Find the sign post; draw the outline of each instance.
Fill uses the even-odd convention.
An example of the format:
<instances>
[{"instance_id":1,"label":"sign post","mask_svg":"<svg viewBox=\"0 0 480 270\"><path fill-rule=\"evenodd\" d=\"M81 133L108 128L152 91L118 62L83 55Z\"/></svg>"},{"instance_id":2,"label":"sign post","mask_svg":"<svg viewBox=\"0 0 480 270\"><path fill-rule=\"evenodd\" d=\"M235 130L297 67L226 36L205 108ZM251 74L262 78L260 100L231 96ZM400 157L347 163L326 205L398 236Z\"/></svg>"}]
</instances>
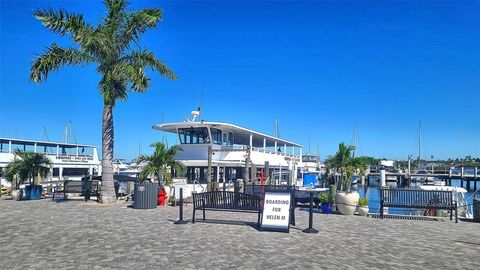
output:
<instances>
[{"instance_id":1,"label":"sign post","mask_svg":"<svg viewBox=\"0 0 480 270\"><path fill-rule=\"evenodd\" d=\"M261 229L264 230L276 231L289 232L290 222L290 216L291 192L265 192Z\"/></svg>"},{"instance_id":2,"label":"sign post","mask_svg":"<svg viewBox=\"0 0 480 270\"><path fill-rule=\"evenodd\" d=\"M310 197L309 214L309 226L308 228L303 230L304 233L318 233L318 230L314 229L313 226L313 192L314 191L310 190Z\"/></svg>"}]
</instances>

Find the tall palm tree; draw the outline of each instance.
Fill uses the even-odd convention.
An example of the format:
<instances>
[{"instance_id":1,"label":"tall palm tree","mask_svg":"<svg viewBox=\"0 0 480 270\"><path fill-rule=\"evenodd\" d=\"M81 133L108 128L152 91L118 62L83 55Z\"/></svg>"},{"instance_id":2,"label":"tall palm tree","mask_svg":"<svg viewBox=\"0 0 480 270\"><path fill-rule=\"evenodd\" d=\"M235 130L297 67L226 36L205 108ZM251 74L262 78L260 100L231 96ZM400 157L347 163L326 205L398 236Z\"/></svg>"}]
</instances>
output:
<instances>
[{"instance_id":1,"label":"tall palm tree","mask_svg":"<svg viewBox=\"0 0 480 270\"><path fill-rule=\"evenodd\" d=\"M150 145L155 148L155 149L152 155L140 155L137 159L137 163L146 163L141 173L141 178L145 179L152 175L157 178L158 182L162 187L164 184L164 180L170 180L170 173L167 168L172 168L177 171L182 170L184 166L179 162L175 158L175 157L179 151L183 151L179 145L175 145L169 148L165 146L165 144L159 142L155 142Z\"/></svg>"},{"instance_id":2,"label":"tall palm tree","mask_svg":"<svg viewBox=\"0 0 480 270\"><path fill-rule=\"evenodd\" d=\"M18 186L28 180L30 185L39 184L41 179L46 178L50 172L51 162L49 158L45 155L38 153L23 151L17 149L14 153L15 157L13 161L9 164L7 166L5 170L7 179L11 181L15 181L14 185L17 189Z\"/></svg>"},{"instance_id":3,"label":"tall palm tree","mask_svg":"<svg viewBox=\"0 0 480 270\"><path fill-rule=\"evenodd\" d=\"M36 83L46 80L51 71L55 71L65 65L84 66L91 63L96 63L98 73L102 76L97 86L103 98L104 104L102 123L102 179L101 202L110 203L115 201L115 195L113 177L113 156L114 138L113 109L117 101L127 99L129 91L143 93L149 88L150 81L145 72L147 67L158 72L161 76L173 79L177 79L176 75L161 61L156 58L153 52L140 48L139 43L140 37L146 30L156 28L157 23L162 20L162 10L157 8L146 9L131 12L127 10L128 3L123 0L105 0L104 3L108 10L96 27L84 21L83 15L68 12L62 9L41 9L34 11L34 15L45 27L62 36L69 35L76 44L71 47L63 48L53 43L32 62L30 79Z\"/></svg>"}]
</instances>

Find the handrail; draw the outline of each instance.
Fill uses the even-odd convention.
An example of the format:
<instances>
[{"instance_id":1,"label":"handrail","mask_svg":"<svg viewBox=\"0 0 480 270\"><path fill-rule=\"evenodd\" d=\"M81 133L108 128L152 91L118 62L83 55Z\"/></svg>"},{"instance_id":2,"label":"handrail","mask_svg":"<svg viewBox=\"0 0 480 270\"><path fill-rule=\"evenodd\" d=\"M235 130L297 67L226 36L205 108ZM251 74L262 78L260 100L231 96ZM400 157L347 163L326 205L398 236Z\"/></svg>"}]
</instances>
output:
<instances>
[{"instance_id":1,"label":"handrail","mask_svg":"<svg viewBox=\"0 0 480 270\"><path fill-rule=\"evenodd\" d=\"M198 183L198 185L202 188L202 192L205 191L205 188L202 186L198 180L193 180L193 192L197 192L195 190L196 183Z\"/></svg>"}]
</instances>

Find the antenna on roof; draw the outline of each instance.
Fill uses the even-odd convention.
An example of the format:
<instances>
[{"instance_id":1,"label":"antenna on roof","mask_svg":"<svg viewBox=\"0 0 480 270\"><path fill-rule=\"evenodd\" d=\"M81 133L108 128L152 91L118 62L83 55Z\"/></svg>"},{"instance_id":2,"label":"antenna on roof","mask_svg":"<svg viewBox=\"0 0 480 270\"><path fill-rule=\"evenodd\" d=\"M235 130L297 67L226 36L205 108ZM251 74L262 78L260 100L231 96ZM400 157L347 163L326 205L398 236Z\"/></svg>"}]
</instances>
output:
<instances>
[{"instance_id":1,"label":"antenna on roof","mask_svg":"<svg viewBox=\"0 0 480 270\"><path fill-rule=\"evenodd\" d=\"M203 107L203 103L204 87L202 83L200 94L199 104L198 108L199 116L200 120L203 121L203 113L202 111Z\"/></svg>"},{"instance_id":2,"label":"antenna on roof","mask_svg":"<svg viewBox=\"0 0 480 270\"><path fill-rule=\"evenodd\" d=\"M200 118L203 123L203 115L202 111L203 101L203 86L202 84L200 95L199 105L197 109L198 110L195 110L191 111L191 114L192 118L191 122L196 122L194 121L198 118ZM190 122L189 118L187 117L185 120L185 122Z\"/></svg>"},{"instance_id":3,"label":"antenna on roof","mask_svg":"<svg viewBox=\"0 0 480 270\"><path fill-rule=\"evenodd\" d=\"M278 138L280 137L279 128L278 120L276 118L275 120L275 131L274 136Z\"/></svg>"}]
</instances>

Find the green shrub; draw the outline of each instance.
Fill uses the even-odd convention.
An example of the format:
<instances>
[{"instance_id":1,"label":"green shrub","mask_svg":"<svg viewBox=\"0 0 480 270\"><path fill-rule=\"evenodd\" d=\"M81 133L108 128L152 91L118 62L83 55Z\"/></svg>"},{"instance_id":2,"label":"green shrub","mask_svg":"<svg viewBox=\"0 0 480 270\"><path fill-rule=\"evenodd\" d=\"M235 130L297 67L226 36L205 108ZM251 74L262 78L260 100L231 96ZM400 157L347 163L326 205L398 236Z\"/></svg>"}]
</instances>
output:
<instances>
[{"instance_id":1,"label":"green shrub","mask_svg":"<svg viewBox=\"0 0 480 270\"><path fill-rule=\"evenodd\" d=\"M329 192L322 192L319 196L318 198L321 203L332 203L333 201L333 195Z\"/></svg>"},{"instance_id":2,"label":"green shrub","mask_svg":"<svg viewBox=\"0 0 480 270\"><path fill-rule=\"evenodd\" d=\"M364 197L366 198L359 198L358 205L361 206L368 206L369 201L368 197Z\"/></svg>"}]
</instances>

